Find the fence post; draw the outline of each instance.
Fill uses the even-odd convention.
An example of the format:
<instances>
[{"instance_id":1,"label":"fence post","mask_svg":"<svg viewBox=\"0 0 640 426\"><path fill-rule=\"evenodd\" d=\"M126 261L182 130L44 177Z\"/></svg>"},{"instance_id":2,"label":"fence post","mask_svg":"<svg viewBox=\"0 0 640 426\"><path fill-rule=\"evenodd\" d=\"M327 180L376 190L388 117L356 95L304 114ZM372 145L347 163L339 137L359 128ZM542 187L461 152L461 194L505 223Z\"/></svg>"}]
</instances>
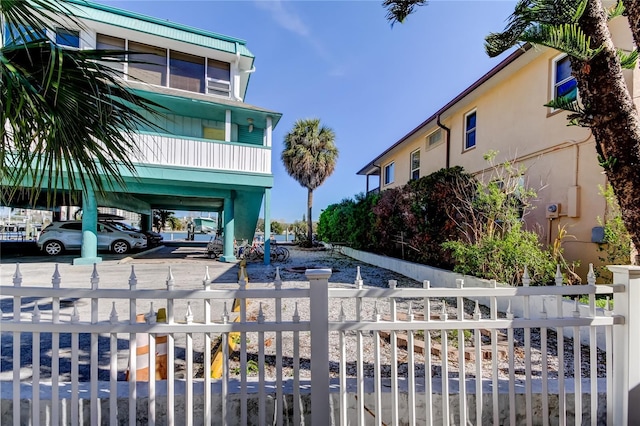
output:
<instances>
[{"instance_id":1,"label":"fence post","mask_svg":"<svg viewBox=\"0 0 640 426\"><path fill-rule=\"evenodd\" d=\"M614 292L614 315L624 316L624 324L613 326L613 377L607 379L613 381L613 401L614 407L613 416L613 424L640 424L640 365L638 361L640 357L640 317L637 313L637 302L640 298L640 266L608 266L609 270L613 272L613 283L625 285L625 292Z\"/></svg>"},{"instance_id":2,"label":"fence post","mask_svg":"<svg viewBox=\"0 0 640 426\"><path fill-rule=\"evenodd\" d=\"M329 382L328 321L328 308L329 304L328 297L328 280L331 275L331 269L309 269L305 274L310 283L310 302L311 354L311 425L329 425L331 416L330 409Z\"/></svg>"}]
</instances>

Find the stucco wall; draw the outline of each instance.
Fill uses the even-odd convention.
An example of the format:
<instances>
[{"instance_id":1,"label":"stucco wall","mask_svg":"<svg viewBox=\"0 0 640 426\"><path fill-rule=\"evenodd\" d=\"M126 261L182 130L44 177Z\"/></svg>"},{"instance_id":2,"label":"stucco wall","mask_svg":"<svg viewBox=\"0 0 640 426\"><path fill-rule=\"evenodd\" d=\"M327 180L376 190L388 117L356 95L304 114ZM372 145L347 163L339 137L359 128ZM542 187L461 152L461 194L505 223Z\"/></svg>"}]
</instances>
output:
<instances>
[{"instance_id":1,"label":"stucco wall","mask_svg":"<svg viewBox=\"0 0 640 426\"><path fill-rule=\"evenodd\" d=\"M585 275L589 263L599 264L598 245L591 242L592 228L599 226L597 218L605 215L605 203L598 187L606 184L606 178L598 163L594 140L589 129L567 125L567 112L553 110L543 105L553 97L554 63L561 55L557 51L542 47L534 47L441 115L441 122L450 129L450 166L463 166L466 171L491 180L491 171L483 157L489 150L499 151L495 162L512 161L526 167L525 180L528 186L538 192L532 209L526 219L528 228L537 232L544 243L553 243L563 226L569 235L563 242L565 258L579 262L578 275ZM438 128L434 119L381 159L380 164L395 163L395 181L382 189L404 185L410 178L410 154L417 149L421 150L421 178L445 166L446 143L428 147L425 137ZM464 151L465 114L474 109L477 113L476 147ZM625 19L618 19L611 25L616 40L623 47L633 46ZM547 205L560 203L560 217L549 220L545 214ZM635 81L640 73L636 70L624 72L632 94L636 88Z\"/></svg>"}]
</instances>

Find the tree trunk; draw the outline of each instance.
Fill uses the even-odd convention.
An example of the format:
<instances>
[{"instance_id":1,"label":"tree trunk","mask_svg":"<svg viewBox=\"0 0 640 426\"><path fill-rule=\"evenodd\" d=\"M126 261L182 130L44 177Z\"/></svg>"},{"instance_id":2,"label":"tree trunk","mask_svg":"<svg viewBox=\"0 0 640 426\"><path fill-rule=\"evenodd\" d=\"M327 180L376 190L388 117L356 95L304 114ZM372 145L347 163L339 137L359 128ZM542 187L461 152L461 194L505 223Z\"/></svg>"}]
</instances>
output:
<instances>
[{"instance_id":1,"label":"tree trunk","mask_svg":"<svg viewBox=\"0 0 640 426\"><path fill-rule=\"evenodd\" d=\"M640 161L640 123L637 111L625 82L622 71L607 24L607 17L600 0L589 0L587 8L580 20L580 24L586 34L591 37L593 46L604 45L604 50L587 63L577 60L572 60L572 67L578 83L580 97L585 108L585 124L589 126L593 133L601 163L612 186L620 205L624 222L636 248L640 247Z\"/></svg>"},{"instance_id":2,"label":"tree trunk","mask_svg":"<svg viewBox=\"0 0 640 426\"><path fill-rule=\"evenodd\" d=\"M307 215L307 224L308 228L307 233L308 242L312 247L312 235L313 231L312 226L312 210L313 194L313 190L309 188L308 188Z\"/></svg>"},{"instance_id":3,"label":"tree trunk","mask_svg":"<svg viewBox=\"0 0 640 426\"><path fill-rule=\"evenodd\" d=\"M629 22L630 29L631 29L636 46L640 46L640 3L636 0L622 0L625 7L625 15Z\"/></svg>"}]
</instances>

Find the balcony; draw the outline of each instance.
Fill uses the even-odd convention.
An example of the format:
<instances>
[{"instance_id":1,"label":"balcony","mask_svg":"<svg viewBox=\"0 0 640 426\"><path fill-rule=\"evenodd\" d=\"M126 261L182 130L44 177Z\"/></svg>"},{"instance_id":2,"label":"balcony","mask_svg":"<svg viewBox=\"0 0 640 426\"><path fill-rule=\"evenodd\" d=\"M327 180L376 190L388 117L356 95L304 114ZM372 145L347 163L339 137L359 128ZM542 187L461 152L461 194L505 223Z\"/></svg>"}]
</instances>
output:
<instances>
[{"instance_id":1,"label":"balcony","mask_svg":"<svg viewBox=\"0 0 640 426\"><path fill-rule=\"evenodd\" d=\"M229 171L257 174L271 174L271 148L239 143L196 139L140 133L136 137L140 151L136 156L135 163L180 167L196 168L212 170Z\"/></svg>"}]
</instances>

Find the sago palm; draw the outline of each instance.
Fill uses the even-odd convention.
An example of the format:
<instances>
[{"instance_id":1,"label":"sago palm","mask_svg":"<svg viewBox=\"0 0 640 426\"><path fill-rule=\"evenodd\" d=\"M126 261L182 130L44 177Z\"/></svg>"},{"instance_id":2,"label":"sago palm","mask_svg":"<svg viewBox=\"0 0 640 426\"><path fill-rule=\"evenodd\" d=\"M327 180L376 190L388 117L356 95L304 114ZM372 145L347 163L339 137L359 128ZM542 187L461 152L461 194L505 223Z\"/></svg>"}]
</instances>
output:
<instances>
[{"instance_id":1,"label":"sago palm","mask_svg":"<svg viewBox=\"0 0 640 426\"><path fill-rule=\"evenodd\" d=\"M308 189L307 210L307 233L308 243L312 243L312 213L313 191L321 185L334 171L339 152L335 144L335 135L332 129L320 124L320 119L302 119L295 122L292 130L284 136L284 147L281 157L288 174L292 177L302 186Z\"/></svg>"},{"instance_id":2,"label":"sago palm","mask_svg":"<svg viewBox=\"0 0 640 426\"><path fill-rule=\"evenodd\" d=\"M8 203L20 187L28 186L32 202L42 188L48 188L49 195L64 187L72 191L91 188L98 192L103 192L114 183L124 184L121 171L126 170L135 174L134 159L138 149L132 136L134 130L141 125L152 125L143 114L156 108L155 104L129 91L123 86L120 78L108 65L109 61L124 61L123 52L71 49L58 45L47 36L47 29L68 27L70 22L79 25L73 18L73 4L54 0L0 0L0 13L7 25L1 28L2 43L0 49L0 115L0 182L2 186L2 203Z\"/></svg>"}]
</instances>

